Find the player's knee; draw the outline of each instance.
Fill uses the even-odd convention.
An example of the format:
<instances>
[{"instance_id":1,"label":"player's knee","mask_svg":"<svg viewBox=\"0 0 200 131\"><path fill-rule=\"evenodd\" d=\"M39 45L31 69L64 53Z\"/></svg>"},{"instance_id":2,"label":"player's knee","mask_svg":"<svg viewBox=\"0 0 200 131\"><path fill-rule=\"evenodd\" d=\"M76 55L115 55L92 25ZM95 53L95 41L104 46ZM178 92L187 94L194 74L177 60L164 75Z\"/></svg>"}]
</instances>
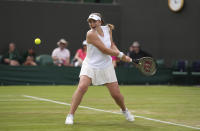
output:
<instances>
[{"instance_id":1,"label":"player's knee","mask_svg":"<svg viewBox=\"0 0 200 131\"><path fill-rule=\"evenodd\" d=\"M82 93L85 93L87 91L88 87L86 85L82 84L78 86L78 90Z\"/></svg>"},{"instance_id":2,"label":"player's knee","mask_svg":"<svg viewBox=\"0 0 200 131\"><path fill-rule=\"evenodd\" d=\"M112 96L114 99L120 99L124 97L119 93L113 93Z\"/></svg>"}]
</instances>

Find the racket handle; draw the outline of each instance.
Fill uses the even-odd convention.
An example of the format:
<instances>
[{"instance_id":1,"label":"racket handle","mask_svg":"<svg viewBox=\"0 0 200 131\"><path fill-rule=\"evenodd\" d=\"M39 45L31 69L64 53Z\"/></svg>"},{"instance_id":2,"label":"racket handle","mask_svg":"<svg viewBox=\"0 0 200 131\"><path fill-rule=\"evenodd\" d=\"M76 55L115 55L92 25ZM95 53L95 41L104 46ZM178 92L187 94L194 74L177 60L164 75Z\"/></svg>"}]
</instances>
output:
<instances>
[{"instance_id":1,"label":"racket handle","mask_svg":"<svg viewBox=\"0 0 200 131\"><path fill-rule=\"evenodd\" d=\"M138 60L136 59L132 59L132 62L138 64Z\"/></svg>"}]
</instances>

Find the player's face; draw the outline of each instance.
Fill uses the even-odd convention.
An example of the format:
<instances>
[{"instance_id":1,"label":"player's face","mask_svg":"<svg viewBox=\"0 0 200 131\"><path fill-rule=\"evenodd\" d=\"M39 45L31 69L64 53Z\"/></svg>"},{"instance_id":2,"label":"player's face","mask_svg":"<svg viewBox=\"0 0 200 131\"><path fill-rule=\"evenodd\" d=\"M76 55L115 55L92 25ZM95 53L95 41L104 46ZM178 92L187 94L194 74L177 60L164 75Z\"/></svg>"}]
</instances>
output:
<instances>
[{"instance_id":1,"label":"player's face","mask_svg":"<svg viewBox=\"0 0 200 131\"><path fill-rule=\"evenodd\" d=\"M102 22L98 21L91 19L90 19L89 18L88 23L90 27L91 28L95 29L97 27L101 25L101 23Z\"/></svg>"}]
</instances>

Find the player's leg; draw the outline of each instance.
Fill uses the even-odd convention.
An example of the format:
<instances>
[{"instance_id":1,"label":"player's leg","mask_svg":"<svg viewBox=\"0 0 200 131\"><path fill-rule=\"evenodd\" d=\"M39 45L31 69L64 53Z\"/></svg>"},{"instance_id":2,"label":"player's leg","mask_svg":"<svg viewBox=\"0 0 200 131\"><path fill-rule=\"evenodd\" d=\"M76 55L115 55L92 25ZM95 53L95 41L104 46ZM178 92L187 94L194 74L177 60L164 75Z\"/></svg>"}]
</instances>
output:
<instances>
[{"instance_id":1,"label":"player's leg","mask_svg":"<svg viewBox=\"0 0 200 131\"><path fill-rule=\"evenodd\" d=\"M122 94L121 95L120 90L117 82L112 82L114 83L110 83L106 84L107 87L111 95L115 101L119 106L122 110L123 111L127 110L126 109L124 102L124 98Z\"/></svg>"},{"instance_id":2,"label":"player's leg","mask_svg":"<svg viewBox=\"0 0 200 131\"><path fill-rule=\"evenodd\" d=\"M122 94L121 95L120 90L117 82L112 82L114 83L110 83L106 84L107 87L111 95L115 101L119 106L121 108L122 112L128 121L134 121L134 116L130 113L126 107L124 102L124 98Z\"/></svg>"},{"instance_id":3,"label":"player's leg","mask_svg":"<svg viewBox=\"0 0 200 131\"><path fill-rule=\"evenodd\" d=\"M84 94L85 94L88 88L88 87L91 83L91 79L88 77L83 75L83 76L80 77L80 81L79 82L78 87L74 93L72 97L72 99L70 111L66 119L65 124L73 124L73 117L75 112L78 107L78 106L80 103Z\"/></svg>"},{"instance_id":4,"label":"player's leg","mask_svg":"<svg viewBox=\"0 0 200 131\"><path fill-rule=\"evenodd\" d=\"M80 77L80 79L77 90L75 92L72 97L71 107L70 112L70 114L74 114L77 108L81 101L83 96L86 92L88 88L88 87L91 83L91 78L87 77L89 76L84 76L84 75Z\"/></svg>"}]
</instances>

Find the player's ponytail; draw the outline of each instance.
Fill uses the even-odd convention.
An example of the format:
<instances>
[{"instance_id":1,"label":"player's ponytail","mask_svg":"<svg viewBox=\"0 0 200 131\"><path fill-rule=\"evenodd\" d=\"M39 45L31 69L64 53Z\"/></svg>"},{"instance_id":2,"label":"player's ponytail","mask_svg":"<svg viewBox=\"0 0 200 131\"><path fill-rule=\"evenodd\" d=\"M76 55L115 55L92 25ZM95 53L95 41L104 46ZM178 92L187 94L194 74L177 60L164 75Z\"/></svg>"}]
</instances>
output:
<instances>
[{"instance_id":1,"label":"player's ponytail","mask_svg":"<svg viewBox=\"0 0 200 131\"><path fill-rule=\"evenodd\" d=\"M113 24L107 24L107 26L111 29L109 30L114 30L114 28L115 28Z\"/></svg>"}]
</instances>

